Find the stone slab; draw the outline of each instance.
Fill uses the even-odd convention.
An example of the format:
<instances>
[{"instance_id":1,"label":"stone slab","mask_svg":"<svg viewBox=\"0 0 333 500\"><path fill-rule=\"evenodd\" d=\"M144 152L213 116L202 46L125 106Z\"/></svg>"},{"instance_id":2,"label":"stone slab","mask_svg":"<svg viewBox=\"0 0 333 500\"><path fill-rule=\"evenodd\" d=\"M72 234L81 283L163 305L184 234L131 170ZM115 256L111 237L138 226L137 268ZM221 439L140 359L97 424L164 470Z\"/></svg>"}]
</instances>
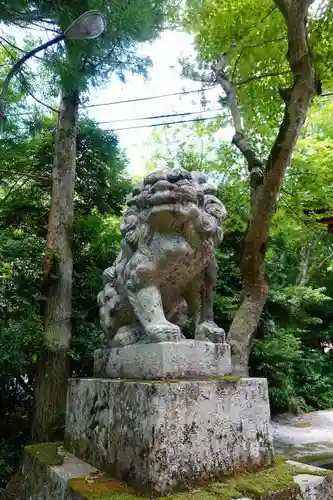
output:
<instances>
[{"instance_id":1,"label":"stone slab","mask_svg":"<svg viewBox=\"0 0 333 500\"><path fill-rule=\"evenodd\" d=\"M273 453L267 383L265 379L246 378L233 380L227 379L147 382L104 379L71 379L69 383L66 429L66 448L75 455L143 493L164 495L183 486L199 483L203 480L213 480L229 474L269 464L273 461Z\"/></svg>"},{"instance_id":2,"label":"stone slab","mask_svg":"<svg viewBox=\"0 0 333 500\"><path fill-rule=\"evenodd\" d=\"M132 345L120 348L112 348L97 350L94 355L94 376L101 378L117 378L145 380L195 378L220 376L232 373L230 351L230 345L225 343L217 344L209 342L193 340L183 340L179 342L168 342Z\"/></svg>"}]
</instances>

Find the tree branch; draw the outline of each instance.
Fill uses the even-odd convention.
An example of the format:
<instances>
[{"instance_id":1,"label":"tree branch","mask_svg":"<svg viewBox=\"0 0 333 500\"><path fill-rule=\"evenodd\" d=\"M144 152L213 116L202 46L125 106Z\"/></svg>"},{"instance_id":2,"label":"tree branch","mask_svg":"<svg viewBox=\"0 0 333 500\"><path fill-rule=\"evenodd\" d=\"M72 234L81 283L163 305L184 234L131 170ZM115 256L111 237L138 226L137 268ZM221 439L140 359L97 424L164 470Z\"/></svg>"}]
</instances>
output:
<instances>
[{"instance_id":1,"label":"tree branch","mask_svg":"<svg viewBox=\"0 0 333 500\"><path fill-rule=\"evenodd\" d=\"M327 256L316 266L315 271L316 272L322 268L324 264L330 260L332 260L333 258L333 253L332 253Z\"/></svg>"},{"instance_id":2,"label":"tree branch","mask_svg":"<svg viewBox=\"0 0 333 500\"><path fill-rule=\"evenodd\" d=\"M308 8L300 6L300 0L277 0L276 3L280 9L280 3L286 11L288 34L288 50L290 67L293 74L294 80L289 99L286 103L284 115L278 134L267 161L265 182L258 194L254 217L250 225L246 239L248 243L248 250L251 256L246 267L248 268L247 279L251 282L256 279L257 266L252 267L250 263L260 251L262 245L266 244L271 219L275 211L276 202L284 177L286 169L290 162L294 148L307 114L308 109L315 92L315 73L308 43L305 20Z\"/></svg>"},{"instance_id":3,"label":"tree branch","mask_svg":"<svg viewBox=\"0 0 333 500\"><path fill-rule=\"evenodd\" d=\"M235 131L235 135L233 136L232 143L237 147L244 157L247 163L250 176L250 182L252 190L252 206L255 202L255 193L257 186L261 184L263 177L263 164L256 154L254 150L251 146L246 136L238 104L235 86L231 82L228 76L226 66L225 56L222 57L212 68L215 75L215 79L221 86L226 95L227 104L230 110Z\"/></svg>"},{"instance_id":4,"label":"tree branch","mask_svg":"<svg viewBox=\"0 0 333 500\"><path fill-rule=\"evenodd\" d=\"M0 206L3 206L6 201L10 198L13 193L14 195L16 191L15 189L17 185L20 181L22 179L18 179L11 187L4 197L0 200ZM26 177L21 183L19 187L20 189L27 183L29 179L27 178Z\"/></svg>"},{"instance_id":5,"label":"tree branch","mask_svg":"<svg viewBox=\"0 0 333 500\"><path fill-rule=\"evenodd\" d=\"M40 100L31 92L29 83L28 82L26 78L22 69L18 69L18 76L26 92L37 102L52 111L58 113L58 110ZM1 40L0 41L0 43L13 61L16 65L15 59L14 57ZM17 49L22 51L23 53L28 54L30 54L29 53L17 47ZM0 39L4 38L0 36ZM34 57L39 57L35 55Z\"/></svg>"},{"instance_id":6,"label":"tree branch","mask_svg":"<svg viewBox=\"0 0 333 500\"><path fill-rule=\"evenodd\" d=\"M307 284L309 277L309 266L310 262L311 254L315 247L317 242L317 238L313 237L311 241L307 244L305 248L302 249L301 256L301 260L299 266L299 272L296 278L296 285L300 286L304 286Z\"/></svg>"},{"instance_id":7,"label":"tree branch","mask_svg":"<svg viewBox=\"0 0 333 500\"><path fill-rule=\"evenodd\" d=\"M14 44L2 36L0 36L0 39L7 44L13 48L21 52L22 53L27 53L29 52L25 50ZM44 61L44 58L40 57L41 56L34 55L33 57L42 61Z\"/></svg>"},{"instance_id":8,"label":"tree branch","mask_svg":"<svg viewBox=\"0 0 333 500\"><path fill-rule=\"evenodd\" d=\"M249 78L245 79L235 83L236 86L239 86L244 85L253 81L258 80L269 77L282 76L282 75L291 74L291 71L289 70L285 70L287 71L272 72L268 72L263 74L250 76Z\"/></svg>"},{"instance_id":9,"label":"tree branch","mask_svg":"<svg viewBox=\"0 0 333 500\"><path fill-rule=\"evenodd\" d=\"M285 37L280 37L275 39L274 39L256 43L255 44L245 45L242 47L236 60L232 74L231 81L234 82L234 78L236 74L236 70L239 62L243 54L246 49L258 47L263 46L279 41L285 40Z\"/></svg>"}]
</instances>

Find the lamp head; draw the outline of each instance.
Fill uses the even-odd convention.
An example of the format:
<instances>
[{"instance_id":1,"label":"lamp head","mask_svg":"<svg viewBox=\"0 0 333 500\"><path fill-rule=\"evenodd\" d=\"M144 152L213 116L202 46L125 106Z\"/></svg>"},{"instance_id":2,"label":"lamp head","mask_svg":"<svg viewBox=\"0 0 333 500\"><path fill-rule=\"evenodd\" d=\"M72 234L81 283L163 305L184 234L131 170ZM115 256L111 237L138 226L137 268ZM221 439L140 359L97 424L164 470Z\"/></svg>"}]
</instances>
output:
<instances>
[{"instance_id":1,"label":"lamp head","mask_svg":"<svg viewBox=\"0 0 333 500\"><path fill-rule=\"evenodd\" d=\"M64 35L65 39L70 40L93 39L99 36L105 30L106 26L106 22L105 18L100 11L96 10L91 10L86 12L79 17L64 31Z\"/></svg>"}]
</instances>

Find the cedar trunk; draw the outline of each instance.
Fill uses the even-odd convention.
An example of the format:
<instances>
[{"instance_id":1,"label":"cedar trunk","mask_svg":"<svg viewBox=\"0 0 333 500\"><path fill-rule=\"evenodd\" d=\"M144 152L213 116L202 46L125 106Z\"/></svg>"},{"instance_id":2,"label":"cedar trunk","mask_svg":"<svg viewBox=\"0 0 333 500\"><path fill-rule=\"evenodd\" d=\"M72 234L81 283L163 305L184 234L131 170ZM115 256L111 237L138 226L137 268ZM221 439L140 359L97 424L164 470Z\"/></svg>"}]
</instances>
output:
<instances>
[{"instance_id":1,"label":"cedar trunk","mask_svg":"<svg viewBox=\"0 0 333 500\"><path fill-rule=\"evenodd\" d=\"M275 0L276 5L284 16L288 32L288 58L293 77L293 86L283 94L286 95L284 116L278 134L267 161L262 181L255 187L255 195L252 199L252 217L245 238L242 262L242 271L244 286L243 299L236 313L230 329L228 339L231 345L234 371L247 376L251 339L257 328L268 293L268 283L266 278L264 261L268 240L270 225L275 212L281 186L296 143L307 115L308 109L315 93L315 73L308 43L307 24L307 13L311 0Z\"/></svg>"},{"instance_id":2,"label":"cedar trunk","mask_svg":"<svg viewBox=\"0 0 333 500\"><path fill-rule=\"evenodd\" d=\"M78 90L67 93L63 93L61 99L55 141L55 148L52 178L52 191L47 243L49 251L45 259L45 272L44 276L46 299L44 318L44 325L47 349L39 358L36 384L34 417L32 431L32 437L35 442L48 441L57 438L63 427L63 421L65 413L68 374L68 354L71 336L72 292L72 273L73 269L72 242L76 154L77 121L78 113L79 95Z\"/></svg>"}]
</instances>

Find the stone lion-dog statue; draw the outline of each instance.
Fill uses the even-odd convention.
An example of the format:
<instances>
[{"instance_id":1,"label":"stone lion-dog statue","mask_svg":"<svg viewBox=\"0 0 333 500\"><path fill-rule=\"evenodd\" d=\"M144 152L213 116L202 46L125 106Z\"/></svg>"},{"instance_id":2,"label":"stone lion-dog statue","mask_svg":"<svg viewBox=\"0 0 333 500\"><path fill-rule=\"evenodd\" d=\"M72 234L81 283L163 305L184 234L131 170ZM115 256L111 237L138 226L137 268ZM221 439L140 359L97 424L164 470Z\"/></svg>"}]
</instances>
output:
<instances>
[{"instance_id":1,"label":"stone lion-dog statue","mask_svg":"<svg viewBox=\"0 0 333 500\"><path fill-rule=\"evenodd\" d=\"M217 269L215 250L221 243L223 236L221 224L226 216L225 207L217 197L215 187L208 183L206 176L200 172L190 172L180 169L152 172L134 187L132 194L127 201L127 209L120 226L122 239L120 251L113 265L103 272L103 287L98 296L101 325L109 338L111 347L119 347L137 343L176 342L184 338L180 324L185 312L193 324L194 338L218 343L225 341L225 332L214 323L213 306Z\"/></svg>"}]
</instances>

